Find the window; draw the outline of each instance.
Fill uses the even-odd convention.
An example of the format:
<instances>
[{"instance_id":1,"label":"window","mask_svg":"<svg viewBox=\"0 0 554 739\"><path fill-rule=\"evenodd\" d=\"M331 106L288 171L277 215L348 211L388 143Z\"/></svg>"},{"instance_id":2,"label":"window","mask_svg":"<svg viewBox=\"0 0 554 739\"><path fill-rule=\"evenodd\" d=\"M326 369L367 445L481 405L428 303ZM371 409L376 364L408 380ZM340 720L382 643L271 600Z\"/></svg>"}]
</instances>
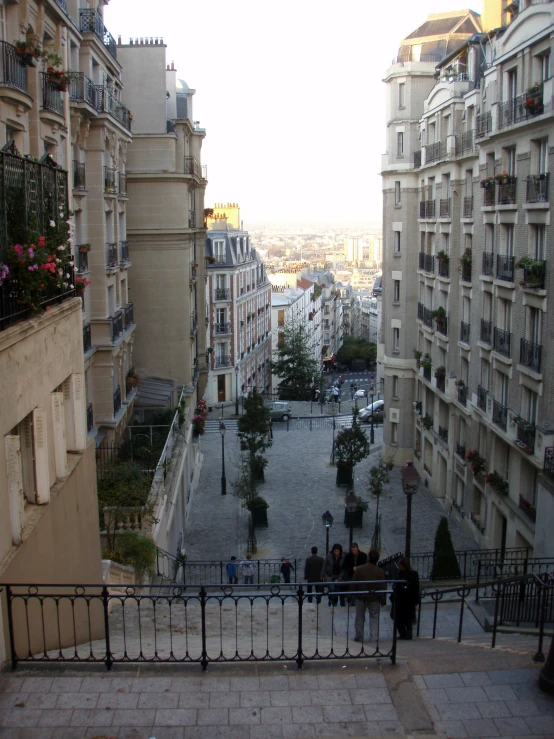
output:
<instances>
[{"instance_id":1,"label":"window","mask_svg":"<svg viewBox=\"0 0 554 739\"><path fill-rule=\"evenodd\" d=\"M405 107L405 83L399 83L398 86L398 107L401 108Z\"/></svg>"},{"instance_id":2,"label":"window","mask_svg":"<svg viewBox=\"0 0 554 739\"><path fill-rule=\"evenodd\" d=\"M548 51L538 57L539 67L539 73L541 82L547 81L550 77L550 52Z\"/></svg>"},{"instance_id":3,"label":"window","mask_svg":"<svg viewBox=\"0 0 554 739\"><path fill-rule=\"evenodd\" d=\"M399 303L400 301L400 280L394 280L393 283L393 302L395 303Z\"/></svg>"},{"instance_id":4,"label":"window","mask_svg":"<svg viewBox=\"0 0 554 739\"><path fill-rule=\"evenodd\" d=\"M534 256L535 260L539 261L545 259L545 249L546 227L543 225L533 226Z\"/></svg>"},{"instance_id":5,"label":"window","mask_svg":"<svg viewBox=\"0 0 554 739\"><path fill-rule=\"evenodd\" d=\"M397 156L401 158L404 154L404 133L402 132L398 132L397 135Z\"/></svg>"},{"instance_id":6,"label":"window","mask_svg":"<svg viewBox=\"0 0 554 739\"><path fill-rule=\"evenodd\" d=\"M401 185L400 181L395 181L395 205L399 205L401 202Z\"/></svg>"},{"instance_id":7,"label":"window","mask_svg":"<svg viewBox=\"0 0 554 739\"><path fill-rule=\"evenodd\" d=\"M396 423L391 423L390 427L391 429L391 444L397 444L398 434L398 424Z\"/></svg>"},{"instance_id":8,"label":"window","mask_svg":"<svg viewBox=\"0 0 554 739\"><path fill-rule=\"evenodd\" d=\"M490 388L491 374L491 365L489 361L482 359L481 362L481 379L480 384L483 388L487 390Z\"/></svg>"},{"instance_id":9,"label":"window","mask_svg":"<svg viewBox=\"0 0 554 739\"><path fill-rule=\"evenodd\" d=\"M392 378L392 397L397 398L398 396L398 388L399 384L398 379L398 375L393 375Z\"/></svg>"},{"instance_id":10,"label":"window","mask_svg":"<svg viewBox=\"0 0 554 739\"><path fill-rule=\"evenodd\" d=\"M393 351L399 351L400 335L400 329L398 328L394 328L393 331Z\"/></svg>"},{"instance_id":11,"label":"window","mask_svg":"<svg viewBox=\"0 0 554 739\"><path fill-rule=\"evenodd\" d=\"M222 263L226 263L225 241L221 240L214 241L213 242L213 253L217 262Z\"/></svg>"},{"instance_id":12,"label":"window","mask_svg":"<svg viewBox=\"0 0 554 739\"><path fill-rule=\"evenodd\" d=\"M516 172L516 150L514 146L509 148L505 149L505 154L506 170L509 175L515 176Z\"/></svg>"},{"instance_id":13,"label":"window","mask_svg":"<svg viewBox=\"0 0 554 739\"><path fill-rule=\"evenodd\" d=\"M285 312L284 309L279 309L278 312L278 326L280 327L284 327L285 323L285 315L284 317Z\"/></svg>"},{"instance_id":14,"label":"window","mask_svg":"<svg viewBox=\"0 0 554 739\"><path fill-rule=\"evenodd\" d=\"M508 72L507 77L507 100L512 101L517 97L517 70L513 69Z\"/></svg>"},{"instance_id":15,"label":"window","mask_svg":"<svg viewBox=\"0 0 554 739\"><path fill-rule=\"evenodd\" d=\"M495 242L494 233L494 225L490 224L485 224L485 251L488 253L494 253L494 240Z\"/></svg>"},{"instance_id":16,"label":"window","mask_svg":"<svg viewBox=\"0 0 554 739\"><path fill-rule=\"evenodd\" d=\"M399 254L401 250L401 232L399 231L395 231L394 234L394 252L395 254Z\"/></svg>"}]
</instances>

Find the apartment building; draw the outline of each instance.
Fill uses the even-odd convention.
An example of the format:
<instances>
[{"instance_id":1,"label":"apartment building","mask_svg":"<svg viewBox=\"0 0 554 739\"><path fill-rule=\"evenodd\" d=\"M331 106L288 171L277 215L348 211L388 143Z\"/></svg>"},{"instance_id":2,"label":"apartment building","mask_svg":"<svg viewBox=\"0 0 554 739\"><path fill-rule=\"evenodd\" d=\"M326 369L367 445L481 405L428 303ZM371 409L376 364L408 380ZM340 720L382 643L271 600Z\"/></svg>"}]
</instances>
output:
<instances>
[{"instance_id":1,"label":"apartment building","mask_svg":"<svg viewBox=\"0 0 554 739\"><path fill-rule=\"evenodd\" d=\"M321 301L322 305L322 359L324 362L330 360L332 356L337 353L343 342L343 304L340 298L340 293L334 285L322 285Z\"/></svg>"},{"instance_id":2,"label":"apartment building","mask_svg":"<svg viewBox=\"0 0 554 739\"><path fill-rule=\"evenodd\" d=\"M237 203L219 207L218 218L208 215L205 254L207 277L205 312L208 347L207 352L209 373L206 396L209 403L238 402L239 398L255 388L260 392L269 391L271 386L271 288L264 265L252 243L248 232L235 227L241 222Z\"/></svg>"},{"instance_id":3,"label":"apartment building","mask_svg":"<svg viewBox=\"0 0 554 739\"><path fill-rule=\"evenodd\" d=\"M485 3L484 19L490 24L455 47L441 48L438 55L414 62L401 55L388 70L389 150L383 169L385 207L383 319L385 393L389 414L385 427L385 446L400 462L413 457L424 484L465 522L481 546L529 546L537 556L552 555L551 532L554 516L551 481L553 437L549 348L543 338L551 331L546 299L552 278L548 265L551 243L549 172L552 167L552 121L551 38L554 27L554 4L523 1L519 3ZM401 108L406 119L402 140L395 124ZM463 23L479 21L470 13ZM430 33L433 16L423 26ZM431 42L425 51L435 55Z\"/></svg>"}]
</instances>

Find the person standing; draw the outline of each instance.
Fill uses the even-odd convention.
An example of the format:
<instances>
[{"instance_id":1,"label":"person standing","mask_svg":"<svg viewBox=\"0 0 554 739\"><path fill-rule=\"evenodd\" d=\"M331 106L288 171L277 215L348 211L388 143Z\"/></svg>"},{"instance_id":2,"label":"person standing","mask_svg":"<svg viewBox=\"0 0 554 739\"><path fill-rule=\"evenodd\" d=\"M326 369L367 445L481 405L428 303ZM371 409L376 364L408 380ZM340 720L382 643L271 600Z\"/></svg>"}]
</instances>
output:
<instances>
[{"instance_id":1,"label":"person standing","mask_svg":"<svg viewBox=\"0 0 554 739\"><path fill-rule=\"evenodd\" d=\"M283 557L281 560L282 564L281 565L280 571L283 577L285 583L290 583L290 578L292 569L293 569L287 558Z\"/></svg>"},{"instance_id":2,"label":"person standing","mask_svg":"<svg viewBox=\"0 0 554 739\"><path fill-rule=\"evenodd\" d=\"M236 562L236 556L232 556L227 564L226 569L229 584L238 584L238 566Z\"/></svg>"},{"instance_id":3,"label":"person standing","mask_svg":"<svg viewBox=\"0 0 554 739\"><path fill-rule=\"evenodd\" d=\"M312 597L311 595L313 587L312 583L320 583L322 580L322 571L324 564L324 559L318 555L318 548L314 545L311 549L311 556L305 560L304 578L308 584L307 589L308 595L307 599L308 603L312 603ZM316 597L316 602L319 604L321 600L322 585L315 585Z\"/></svg>"},{"instance_id":4,"label":"person standing","mask_svg":"<svg viewBox=\"0 0 554 739\"><path fill-rule=\"evenodd\" d=\"M341 575L343 568L343 563L344 557L341 545L337 543L333 545L331 552L326 556L322 570L322 581L330 583L329 588L329 606L333 606L337 605L338 597L331 593L341 590L342 586L340 582ZM345 606L346 602L344 594L340 594L340 605Z\"/></svg>"},{"instance_id":5,"label":"person standing","mask_svg":"<svg viewBox=\"0 0 554 739\"><path fill-rule=\"evenodd\" d=\"M386 580L384 571L376 565L380 556L377 550L371 549L369 553L369 562L355 567L353 575L353 582L351 588L356 591L355 634L355 642L362 642L363 638L366 608L369 612L370 636L369 641L378 643L380 607L386 603L385 592L380 593L375 591L363 593L359 592L364 590L368 591L371 587L368 583L372 581ZM360 581L365 583L359 585Z\"/></svg>"},{"instance_id":6,"label":"person standing","mask_svg":"<svg viewBox=\"0 0 554 739\"><path fill-rule=\"evenodd\" d=\"M357 543L353 542L350 547L350 551L345 555L343 563L343 569L341 577L342 581L350 581L353 579L353 575L357 567L366 564L368 560L365 552L360 551ZM354 605L354 597L350 595L349 600L350 605Z\"/></svg>"},{"instance_id":7,"label":"person standing","mask_svg":"<svg viewBox=\"0 0 554 739\"><path fill-rule=\"evenodd\" d=\"M391 618L396 619L396 626L398 633L400 639L412 640L412 623L416 616L416 607L420 602L420 595L419 576L417 571L411 569L409 558L403 557L398 561L398 574L396 579L399 583L395 585L393 594L390 597L392 603Z\"/></svg>"},{"instance_id":8,"label":"person standing","mask_svg":"<svg viewBox=\"0 0 554 739\"><path fill-rule=\"evenodd\" d=\"M241 561L240 565L242 570L244 584L253 584L254 572L254 566L251 560L252 556L249 552L246 556L246 560Z\"/></svg>"},{"instance_id":9,"label":"person standing","mask_svg":"<svg viewBox=\"0 0 554 739\"><path fill-rule=\"evenodd\" d=\"M332 391L333 395L333 399L334 403L338 402L340 398L340 391L338 386L337 385L333 385Z\"/></svg>"},{"instance_id":10,"label":"person standing","mask_svg":"<svg viewBox=\"0 0 554 739\"><path fill-rule=\"evenodd\" d=\"M353 380L350 384L350 388L351 400L353 400L355 391L355 388Z\"/></svg>"}]
</instances>

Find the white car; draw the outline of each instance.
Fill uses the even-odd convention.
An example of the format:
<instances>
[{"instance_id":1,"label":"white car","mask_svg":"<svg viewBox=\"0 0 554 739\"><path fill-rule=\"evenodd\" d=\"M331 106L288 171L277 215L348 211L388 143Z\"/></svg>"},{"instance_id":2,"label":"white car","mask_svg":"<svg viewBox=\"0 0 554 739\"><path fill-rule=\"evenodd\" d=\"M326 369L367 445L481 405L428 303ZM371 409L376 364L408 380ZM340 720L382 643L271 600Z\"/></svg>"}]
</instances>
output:
<instances>
[{"instance_id":1,"label":"white car","mask_svg":"<svg viewBox=\"0 0 554 739\"><path fill-rule=\"evenodd\" d=\"M360 389L355 392L354 397L355 398L367 398L368 396L368 391L365 389Z\"/></svg>"}]
</instances>

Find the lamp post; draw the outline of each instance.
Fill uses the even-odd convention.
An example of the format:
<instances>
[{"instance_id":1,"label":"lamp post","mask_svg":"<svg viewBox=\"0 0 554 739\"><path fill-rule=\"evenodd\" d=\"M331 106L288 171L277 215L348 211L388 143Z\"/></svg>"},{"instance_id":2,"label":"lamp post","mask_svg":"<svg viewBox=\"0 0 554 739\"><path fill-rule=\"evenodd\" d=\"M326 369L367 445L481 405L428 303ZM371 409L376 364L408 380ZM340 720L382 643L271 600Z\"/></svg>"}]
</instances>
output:
<instances>
[{"instance_id":1,"label":"lamp post","mask_svg":"<svg viewBox=\"0 0 554 739\"><path fill-rule=\"evenodd\" d=\"M323 525L324 523L326 530L326 543L325 554L329 553L329 535L330 529L333 523L333 516L327 509L322 516Z\"/></svg>"},{"instance_id":2,"label":"lamp post","mask_svg":"<svg viewBox=\"0 0 554 739\"><path fill-rule=\"evenodd\" d=\"M224 442L226 427L223 421L220 422L219 430L221 435L222 443L222 465L221 488L221 494L226 496L226 487L225 464L225 451Z\"/></svg>"},{"instance_id":3,"label":"lamp post","mask_svg":"<svg viewBox=\"0 0 554 739\"><path fill-rule=\"evenodd\" d=\"M238 383L239 367L237 364L235 367L235 379L236 377L235 386L235 415L238 416L239 414L239 406L238 387Z\"/></svg>"},{"instance_id":4,"label":"lamp post","mask_svg":"<svg viewBox=\"0 0 554 739\"><path fill-rule=\"evenodd\" d=\"M373 405L374 399L375 387L376 386L372 385L370 386L371 404L372 409L371 416L370 439L370 444L375 444L374 435L374 409Z\"/></svg>"},{"instance_id":5,"label":"lamp post","mask_svg":"<svg viewBox=\"0 0 554 739\"><path fill-rule=\"evenodd\" d=\"M412 498L417 492L420 481L420 477L411 460L405 464L401 471L403 491L407 498L406 533L405 548L404 557L410 557L411 551L411 518Z\"/></svg>"},{"instance_id":6,"label":"lamp post","mask_svg":"<svg viewBox=\"0 0 554 739\"><path fill-rule=\"evenodd\" d=\"M345 505L347 509L349 518L349 526L350 530L349 535L349 552L352 545L353 537L353 532L354 516L357 510L358 506L358 500L356 494L352 491L347 493L345 500Z\"/></svg>"}]
</instances>

